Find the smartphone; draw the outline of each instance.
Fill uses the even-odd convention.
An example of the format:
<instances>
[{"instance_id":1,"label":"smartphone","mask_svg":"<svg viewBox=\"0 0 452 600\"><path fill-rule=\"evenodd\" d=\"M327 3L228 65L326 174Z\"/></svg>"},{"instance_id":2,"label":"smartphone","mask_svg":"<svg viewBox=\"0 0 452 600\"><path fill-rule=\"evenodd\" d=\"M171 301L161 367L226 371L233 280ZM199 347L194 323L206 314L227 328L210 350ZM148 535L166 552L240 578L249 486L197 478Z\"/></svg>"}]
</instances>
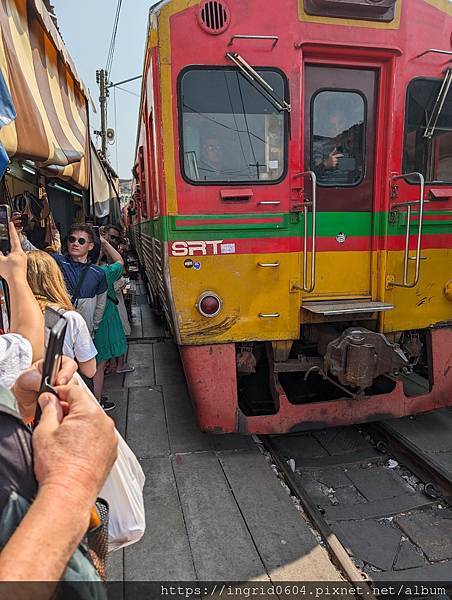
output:
<instances>
[{"instance_id":1,"label":"smartphone","mask_svg":"<svg viewBox=\"0 0 452 600\"><path fill-rule=\"evenodd\" d=\"M99 241L100 237L100 227L98 226L93 225L92 227L94 234L95 238L96 236Z\"/></svg>"},{"instance_id":2,"label":"smartphone","mask_svg":"<svg viewBox=\"0 0 452 600\"><path fill-rule=\"evenodd\" d=\"M11 208L7 205L0 205L0 251L6 256L10 251L9 223L11 219Z\"/></svg>"},{"instance_id":3,"label":"smartphone","mask_svg":"<svg viewBox=\"0 0 452 600\"><path fill-rule=\"evenodd\" d=\"M29 223L29 218L28 214L24 213L22 213L21 216L21 224L23 228L27 227Z\"/></svg>"},{"instance_id":4,"label":"smartphone","mask_svg":"<svg viewBox=\"0 0 452 600\"><path fill-rule=\"evenodd\" d=\"M45 312L45 324L47 344L45 355L41 382L40 393L47 392L54 392L57 375L61 367L64 341L67 325L67 321L64 316L51 308L47 308ZM41 414L39 403L36 408L34 426L38 424Z\"/></svg>"},{"instance_id":5,"label":"smartphone","mask_svg":"<svg viewBox=\"0 0 452 600\"><path fill-rule=\"evenodd\" d=\"M0 335L2 335L9 332L10 311L9 310L9 295L7 285L5 280L0 279Z\"/></svg>"}]
</instances>

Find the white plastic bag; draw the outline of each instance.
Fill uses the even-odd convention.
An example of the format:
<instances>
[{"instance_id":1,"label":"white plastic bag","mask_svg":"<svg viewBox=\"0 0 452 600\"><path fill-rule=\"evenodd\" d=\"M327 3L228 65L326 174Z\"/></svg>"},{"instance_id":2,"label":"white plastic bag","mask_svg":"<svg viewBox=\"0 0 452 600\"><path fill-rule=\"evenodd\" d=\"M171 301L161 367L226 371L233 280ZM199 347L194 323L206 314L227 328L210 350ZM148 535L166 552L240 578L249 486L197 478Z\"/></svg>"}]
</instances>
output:
<instances>
[{"instance_id":1,"label":"white plastic bag","mask_svg":"<svg viewBox=\"0 0 452 600\"><path fill-rule=\"evenodd\" d=\"M118 440L118 456L102 489L98 496L108 501L109 507L109 553L135 543L141 539L145 531L145 515L143 493L145 475L137 458L116 429ZM82 388L89 394L93 401L97 403L96 399L77 372L74 377Z\"/></svg>"},{"instance_id":2,"label":"white plastic bag","mask_svg":"<svg viewBox=\"0 0 452 600\"><path fill-rule=\"evenodd\" d=\"M145 478L142 468L134 454L118 432L118 457L99 495L107 501L109 505L109 552L114 551L139 541L145 532L145 514L143 496L143 490Z\"/></svg>"}]
</instances>

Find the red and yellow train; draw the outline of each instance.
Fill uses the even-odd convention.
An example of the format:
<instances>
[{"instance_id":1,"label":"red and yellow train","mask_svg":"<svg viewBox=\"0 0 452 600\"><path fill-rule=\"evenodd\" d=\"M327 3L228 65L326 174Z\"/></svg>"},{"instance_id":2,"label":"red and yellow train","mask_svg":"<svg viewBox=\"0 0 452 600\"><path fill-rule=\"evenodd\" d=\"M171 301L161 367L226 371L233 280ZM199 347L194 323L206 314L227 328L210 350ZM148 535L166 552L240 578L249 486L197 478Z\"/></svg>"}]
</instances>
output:
<instances>
[{"instance_id":1,"label":"red and yellow train","mask_svg":"<svg viewBox=\"0 0 452 600\"><path fill-rule=\"evenodd\" d=\"M151 9L144 70L135 168L137 215L131 231L146 272L150 295L167 320L179 348L200 428L210 432L277 433L408 415L452 405L452 1L441 0L164 0Z\"/></svg>"}]
</instances>

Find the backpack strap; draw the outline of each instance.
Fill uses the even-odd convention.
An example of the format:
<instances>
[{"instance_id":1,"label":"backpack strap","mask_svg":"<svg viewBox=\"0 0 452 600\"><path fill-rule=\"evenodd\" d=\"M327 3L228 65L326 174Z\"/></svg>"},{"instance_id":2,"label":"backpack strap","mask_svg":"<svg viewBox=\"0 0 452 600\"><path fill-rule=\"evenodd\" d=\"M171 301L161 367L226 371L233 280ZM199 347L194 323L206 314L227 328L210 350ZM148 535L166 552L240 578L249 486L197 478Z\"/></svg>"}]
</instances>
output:
<instances>
[{"instance_id":1,"label":"backpack strap","mask_svg":"<svg viewBox=\"0 0 452 600\"><path fill-rule=\"evenodd\" d=\"M74 306L78 299L80 294L81 288L85 279L91 263L88 262L84 267L81 272L75 289L71 299L71 301Z\"/></svg>"}]
</instances>

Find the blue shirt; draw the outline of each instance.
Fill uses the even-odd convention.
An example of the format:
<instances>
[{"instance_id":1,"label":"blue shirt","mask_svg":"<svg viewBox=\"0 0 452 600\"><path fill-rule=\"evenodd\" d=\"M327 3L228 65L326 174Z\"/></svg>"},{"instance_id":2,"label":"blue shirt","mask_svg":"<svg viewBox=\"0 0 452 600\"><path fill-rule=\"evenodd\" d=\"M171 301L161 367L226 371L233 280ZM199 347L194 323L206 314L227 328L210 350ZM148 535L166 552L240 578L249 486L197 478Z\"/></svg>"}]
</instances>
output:
<instances>
[{"instance_id":1,"label":"blue shirt","mask_svg":"<svg viewBox=\"0 0 452 600\"><path fill-rule=\"evenodd\" d=\"M108 288L105 274L101 268L96 265L90 265L78 295L78 299L88 298L92 298L98 295L106 292ZM52 256L57 263L63 273L67 288L70 296L72 296L76 288L81 274L86 264L72 260L70 256L52 253Z\"/></svg>"},{"instance_id":2,"label":"blue shirt","mask_svg":"<svg viewBox=\"0 0 452 600\"><path fill-rule=\"evenodd\" d=\"M97 329L102 318L106 303L108 286L104 271L98 266L90 264L75 303L76 310L84 317L91 335L96 328ZM87 263L82 263L72 260L69 255L52 254L53 257L63 274L69 294L71 298L75 291L82 272Z\"/></svg>"},{"instance_id":3,"label":"blue shirt","mask_svg":"<svg viewBox=\"0 0 452 600\"><path fill-rule=\"evenodd\" d=\"M104 271L96 265L90 264L76 301L75 306L78 312L82 315L86 322L91 335L98 328L103 316L107 300L107 295L108 285ZM76 289L81 273L87 264L74 261L68 254L64 255L53 253L52 256L57 263L64 277L69 294L72 297ZM30 252L38 249L22 234L21 243L22 247L25 252Z\"/></svg>"}]
</instances>

